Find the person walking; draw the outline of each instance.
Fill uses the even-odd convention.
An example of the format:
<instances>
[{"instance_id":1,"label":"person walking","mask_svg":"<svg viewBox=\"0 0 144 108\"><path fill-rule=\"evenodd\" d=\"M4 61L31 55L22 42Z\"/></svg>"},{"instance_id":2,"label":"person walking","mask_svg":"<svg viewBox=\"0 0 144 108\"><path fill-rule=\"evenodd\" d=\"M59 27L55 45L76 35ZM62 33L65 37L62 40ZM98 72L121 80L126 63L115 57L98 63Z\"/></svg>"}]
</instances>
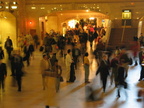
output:
<instances>
[{"instance_id":1,"label":"person walking","mask_svg":"<svg viewBox=\"0 0 144 108\"><path fill-rule=\"evenodd\" d=\"M42 78L43 90L47 89L46 88L46 79L45 76L46 78L45 72L46 70L49 71L51 70L51 66L50 61L48 57L48 55L44 54L42 60L40 62L40 67Z\"/></svg>"},{"instance_id":2,"label":"person walking","mask_svg":"<svg viewBox=\"0 0 144 108\"><path fill-rule=\"evenodd\" d=\"M8 55L9 60L10 59L11 53L13 49L13 43L11 39L10 40L10 36L8 36L7 40L5 42L5 50L6 48Z\"/></svg>"},{"instance_id":3,"label":"person walking","mask_svg":"<svg viewBox=\"0 0 144 108\"><path fill-rule=\"evenodd\" d=\"M120 91L122 87L126 89L127 89L128 86L126 81L125 80L127 76L126 70L124 66L125 61L123 60L121 60L118 68L117 81L117 89L118 87L117 92L117 98L120 98L121 94L120 96ZM127 94L125 90L125 95L127 98Z\"/></svg>"},{"instance_id":4,"label":"person walking","mask_svg":"<svg viewBox=\"0 0 144 108\"><path fill-rule=\"evenodd\" d=\"M54 64L52 68L52 71L56 73L57 74L56 83L56 92L58 92L60 88L60 78L62 78L62 69L60 65L58 64L58 60L56 60L55 59Z\"/></svg>"},{"instance_id":5,"label":"person walking","mask_svg":"<svg viewBox=\"0 0 144 108\"><path fill-rule=\"evenodd\" d=\"M3 59L4 57L4 52L1 46L0 49L0 59Z\"/></svg>"},{"instance_id":6,"label":"person walking","mask_svg":"<svg viewBox=\"0 0 144 108\"><path fill-rule=\"evenodd\" d=\"M15 51L13 57L11 58L11 62L14 64L12 64L14 76L15 80L16 79L18 87L18 91L20 92L21 91L22 79L23 73L22 69L24 65L23 63L23 59L20 55L20 51L18 50L13 50Z\"/></svg>"},{"instance_id":7,"label":"person walking","mask_svg":"<svg viewBox=\"0 0 144 108\"><path fill-rule=\"evenodd\" d=\"M107 79L107 78L109 74L109 64L107 55L104 54L102 57L102 60L96 73L97 76L100 72L100 78L102 82L103 87L103 91L104 93L106 89Z\"/></svg>"},{"instance_id":8,"label":"person walking","mask_svg":"<svg viewBox=\"0 0 144 108\"><path fill-rule=\"evenodd\" d=\"M2 62L2 59L0 59L0 88L2 88L3 93L5 90L5 86L4 81L7 75L7 71L6 64Z\"/></svg>"}]
</instances>

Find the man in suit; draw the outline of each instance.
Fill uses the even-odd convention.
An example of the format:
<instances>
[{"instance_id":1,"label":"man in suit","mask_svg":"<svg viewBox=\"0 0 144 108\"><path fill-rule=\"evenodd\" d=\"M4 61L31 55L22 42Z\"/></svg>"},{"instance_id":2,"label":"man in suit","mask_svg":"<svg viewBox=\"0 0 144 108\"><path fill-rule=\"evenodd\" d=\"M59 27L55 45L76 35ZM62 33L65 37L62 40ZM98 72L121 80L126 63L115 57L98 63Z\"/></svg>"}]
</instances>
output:
<instances>
[{"instance_id":1,"label":"man in suit","mask_svg":"<svg viewBox=\"0 0 144 108\"><path fill-rule=\"evenodd\" d=\"M4 86L4 81L7 75L7 73L6 64L2 62L2 59L0 59L0 88L2 85L3 92L5 87Z\"/></svg>"}]
</instances>

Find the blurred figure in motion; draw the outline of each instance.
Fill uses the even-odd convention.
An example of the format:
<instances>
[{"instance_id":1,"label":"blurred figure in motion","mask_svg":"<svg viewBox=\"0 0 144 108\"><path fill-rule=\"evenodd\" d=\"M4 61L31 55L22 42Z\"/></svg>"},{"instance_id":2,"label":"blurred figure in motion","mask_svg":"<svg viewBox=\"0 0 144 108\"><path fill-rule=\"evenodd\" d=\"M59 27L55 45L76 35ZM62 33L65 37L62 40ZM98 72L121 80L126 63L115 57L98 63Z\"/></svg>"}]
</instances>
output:
<instances>
[{"instance_id":1,"label":"blurred figure in motion","mask_svg":"<svg viewBox=\"0 0 144 108\"><path fill-rule=\"evenodd\" d=\"M143 80L144 76L144 47L141 47L141 51L139 53L139 63L141 67L141 69L139 81Z\"/></svg>"},{"instance_id":2,"label":"blurred figure in motion","mask_svg":"<svg viewBox=\"0 0 144 108\"><path fill-rule=\"evenodd\" d=\"M117 78L118 70L118 66L119 62L118 55L114 54L113 56L114 56L112 60L111 61L110 65L112 69L111 78L111 85L112 85L114 81L115 85L116 88L117 84Z\"/></svg>"},{"instance_id":3,"label":"blurred figure in motion","mask_svg":"<svg viewBox=\"0 0 144 108\"><path fill-rule=\"evenodd\" d=\"M3 51L2 47L0 47L0 59L3 59L4 57L4 49Z\"/></svg>"},{"instance_id":4,"label":"blurred figure in motion","mask_svg":"<svg viewBox=\"0 0 144 108\"><path fill-rule=\"evenodd\" d=\"M58 60L55 60L54 64L52 68L53 72L55 72L57 74L56 83L56 92L58 92L60 88L60 79L62 76L61 77L62 73L62 69L60 65L58 64Z\"/></svg>"},{"instance_id":5,"label":"blurred figure in motion","mask_svg":"<svg viewBox=\"0 0 144 108\"><path fill-rule=\"evenodd\" d=\"M3 91L5 91L4 81L7 75L7 71L6 64L2 62L2 59L0 59L0 90L2 88Z\"/></svg>"},{"instance_id":6,"label":"blurred figure in motion","mask_svg":"<svg viewBox=\"0 0 144 108\"><path fill-rule=\"evenodd\" d=\"M128 56L127 51L125 46L122 46L121 49L121 53L119 55L119 61L122 62L124 69L125 67L126 73L126 77L128 74L128 70L130 62L130 58ZM121 64L121 63L120 62L120 64Z\"/></svg>"},{"instance_id":7,"label":"blurred figure in motion","mask_svg":"<svg viewBox=\"0 0 144 108\"><path fill-rule=\"evenodd\" d=\"M125 80L127 76L126 70L124 66L124 60L121 60L118 68L117 83L118 81L117 85L118 89L117 94L118 99L121 95L120 96L120 91L122 87L126 89L127 87L128 86L126 81ZM127 98L127 94L125 90L125 94Z\"/></svg>"},{"instance_id":8,"label":"blurred figure in motion","mask_svg":"<svg viewBox=\"0 0 144 108\"><path fill-rule=\"evenodd\" d=\"M108 57L105 53L102 57L102 60L96 73L97 76L100 72L100 78L102 82L103 87L103 91L104 93L106 89L107 79L107 78L109 74L109 68L110 70L109 64Z\"/></svg>"},{"instance_id":9,"label":"blurred figure in motion","mask_svg":"<svg viewBox=\"0 0 144 108\"><path fill-rule=\"evenodd\" d=\"M11 53L13 49L13 43L11 39L10 40L10 36L8 36L7 40L5 42L5 48L8 54L8 58L10 59Z\"/></svg>"},{"instance_id":10,"label":"blurred figure in motion","mask_svg":"<svg viewBox=\"0 0 144 108\"><path fill-rule=\"evenodd\" d=\"M135 35L133 38L133 42L131 44L131 48L133 56L135 63L134 65L136 66L138 64L137 61L137 57L140 46L138 40L138 39Z\"/></svg>"},{"instance_id":11,"label":"blurred figure in motion","mask_svg":"<svg viewBox=\"0 0 144 108\"><path fill-rule=\"evenodd\" d=\"M22 69L24 65L23 63L23 59L21 55L20 56L20 51L18 50L14 50L14 53L10 60L11 60L12 70L13 68L12 72L12 76L13 74L14 78L16 78L17 83L18 87L18 91L22 91L21 90L22 79L23 73Z\"/></svg>"}]
</instances>

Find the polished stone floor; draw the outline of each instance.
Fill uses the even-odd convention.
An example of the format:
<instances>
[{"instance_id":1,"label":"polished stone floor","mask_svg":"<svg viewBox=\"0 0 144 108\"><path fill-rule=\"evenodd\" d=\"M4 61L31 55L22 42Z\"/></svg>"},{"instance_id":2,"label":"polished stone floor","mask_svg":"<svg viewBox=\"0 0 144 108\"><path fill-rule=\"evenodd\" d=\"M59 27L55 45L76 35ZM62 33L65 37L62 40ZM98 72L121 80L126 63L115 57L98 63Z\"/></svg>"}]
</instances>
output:
<instances>
[{"instance_id":1,"label":"polished stone floor","mask_svg":"<svg viewBox=\"0 0 144 108\"><path fill-rule=\"evenodd\" d=\"M121 96L118 100L116 96L117 94L117 90L114 85L110 85L110 78L108 78L106 93L103 93L102 90L99 75L95 77L95 72L97 68L97 64L96 61L92 55L89 57L91 65L90 68L90 79L91 83L87 84L84 83L84 70L81 56L79 59L78 68L76 71L76 81L73 83L66 83L66 81L62 82L61 83L61 88L58 94L59 98L60 108L144 108L144 103L142 99L138 100L137 93L138 90L144 88L144 83L143 81L139 82L138 81L140 74L140 66L129 66L129 69L127 81L129 85L127 90L126 88L126 91L128 96L127 98L125 94L123 89L121 92ZM17 91L17 86L15 80L10 76L11 72L10 73L9 63L7 59L3 60L7 63L8 67L8 75L5 82L6 86L5 88L5 92L0 91L0 108L45 108L45 100L42 87L42 81L40 73L40 61L42 58L42 54L37 49L34 54L34 58L31 58L31 63L29 67L25 66L24 71L25 69L25 76L23 77L22 86L22 91L20 92ZM65 65L64 58L60 57L58 53L57 57L59 60L59 64L62 66L63 72L62 76L65 78ZM88 89L89 87L94 89L93 90L95 98L95 101L87 101L87 96L91 93ZM91 53L91 49L88 49L89 53ZM54 108L56 107L52 107L50 108ZM70 46L67 47L70 48Z\"/></svg>"}]
</instances>

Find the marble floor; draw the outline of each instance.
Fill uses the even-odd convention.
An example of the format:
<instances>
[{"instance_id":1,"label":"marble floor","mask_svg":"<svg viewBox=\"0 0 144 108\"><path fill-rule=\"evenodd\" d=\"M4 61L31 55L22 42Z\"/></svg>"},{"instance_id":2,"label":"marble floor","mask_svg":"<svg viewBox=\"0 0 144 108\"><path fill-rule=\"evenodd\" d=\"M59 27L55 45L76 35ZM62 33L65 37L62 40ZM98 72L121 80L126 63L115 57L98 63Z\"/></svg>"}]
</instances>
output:
<instances>
[{"instance_id":1,"label":"marble floor","mask_svg":"<svg viewBox=\"0 0 144 108\"><path fill-rule=\"evenodd\" d=\"M90 70L90 79L91 83L87 84L84 83L84 71L81 57L79 58L78 69L74 72L76 72L76 81L73 83L66 83L66 81L62 82L61 83L61 87L59 93L58 92L59 98L60 108L144 108L144 101L141 99L138 100L137 93L138 89L144 88L144 83L143 81L139 82L138 80L140 75L140 66L129 66L129 70L128 74L127 81L129 85L127 90L126 91L128 95L128 97L127 98L125 94L123 89L121 92L121 96L118 100L116 96L117 94L117 90L114 85L110 85L110 78L108 78L106 93L103 93L102 90L99 75L95 77L96 68L97 70L97 65L96 61L92 55L89 58L91 63ZM0 108L45 108L45 104L44 91L42 88L42 81L40 71L40 61L42 58L42 54L37 49L34 54L34 58L31 58L31 63L29 67L25 66L24 71L25 69L25 76L23 77L22 86L22 91L20 92L17 91L17 86L15 80L10 76L11 72L10 73L9 63L7 59L3 60L7 63L8 67L8 75L5 81L6 86L5 88L5 92L0 91ZM62 66L63 72L62 76L65 78L65 65L64 58L63 58L58 55L57 54L57 58L59 59L59 64ZM95 101L88 101L86 100L88 96L90 93L88 89L89 88L93 88L93 93L95 97ZM90 48L88 51L91 52ZM56 107L52 107L50 108L54 108Z\"/></svg>"}]
</instances>

